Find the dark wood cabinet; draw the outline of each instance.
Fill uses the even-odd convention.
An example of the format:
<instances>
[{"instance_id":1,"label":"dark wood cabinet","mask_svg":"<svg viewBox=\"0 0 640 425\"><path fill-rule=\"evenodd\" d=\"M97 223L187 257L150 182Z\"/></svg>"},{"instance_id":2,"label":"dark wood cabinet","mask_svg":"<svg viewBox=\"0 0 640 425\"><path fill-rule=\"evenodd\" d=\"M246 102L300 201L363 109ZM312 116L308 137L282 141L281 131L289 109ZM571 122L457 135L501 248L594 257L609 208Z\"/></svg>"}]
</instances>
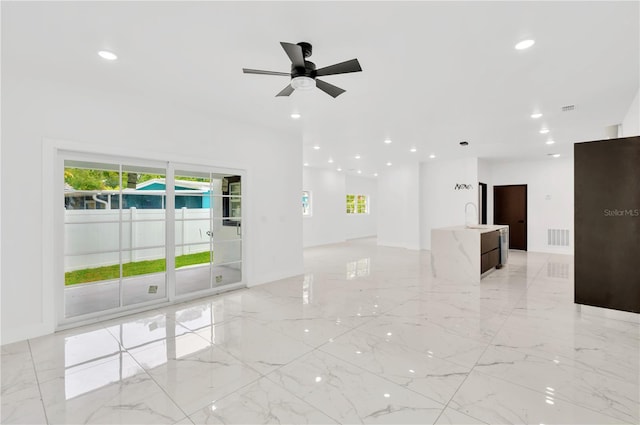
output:
<instances>
[{"instance_id":1,"label":"dark wood cabinet","mask_svg":"<svg viewBox=\"0 0 640 425\"><path fill-rule=\"evenodd\" d=\"M481 274L497 266L500 260L499 249L499 244L500 240L499 231L491 231L493 232L481 233Z\"/></svg>"},{"instance_id":2,"label":"dark wood cabinet","mask_svg":"<svg viewBox=\"0 0 640 425\"><path fill-rule=\"evenodd\" d=\"M636 313L640 313L640 255L638 251L640 246L640 136L574 144L575 265L575 303Z\"/></svg>"}]
</instances>

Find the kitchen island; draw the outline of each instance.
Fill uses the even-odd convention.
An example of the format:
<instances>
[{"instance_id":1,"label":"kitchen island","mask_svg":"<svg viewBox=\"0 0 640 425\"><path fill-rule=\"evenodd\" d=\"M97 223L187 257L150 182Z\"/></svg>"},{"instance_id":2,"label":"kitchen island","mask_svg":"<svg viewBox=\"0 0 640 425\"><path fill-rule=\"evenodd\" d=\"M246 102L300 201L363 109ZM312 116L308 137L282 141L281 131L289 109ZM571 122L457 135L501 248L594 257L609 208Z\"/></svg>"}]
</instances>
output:
<instances>
[{"instance_id":1,"label":"kitchen island","mask_svg":"<svg viewBox=\"0 0 640 425\"><path fill-rule=\"evenodd\" d=\"M496 267L500 267L506 263L506 256L508 248L508 226L502 225L476 225L470 226L460 225L431 230L431 265L432 275L437 278L449 281L464 283L479 283L484 273ZM506 248L501 243L501 231L504 239L506 236Z\"/></svg>"}]
</instances>

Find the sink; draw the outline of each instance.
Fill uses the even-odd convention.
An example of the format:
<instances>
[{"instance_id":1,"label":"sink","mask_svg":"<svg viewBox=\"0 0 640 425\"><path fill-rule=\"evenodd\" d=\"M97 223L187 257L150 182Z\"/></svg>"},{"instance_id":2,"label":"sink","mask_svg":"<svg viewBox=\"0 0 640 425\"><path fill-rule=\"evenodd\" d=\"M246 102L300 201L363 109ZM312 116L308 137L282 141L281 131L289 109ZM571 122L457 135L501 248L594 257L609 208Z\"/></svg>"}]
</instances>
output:
<instances>
[{"instance_id":1,"label":"sink","mask_svg":"<svg viewBox=\"0 0 640 425\"><path fill-rule=\"evenodd\" d=\"M466 225L466 228L473 229L487 229L491 227L492 227L492 225L482 224L478 224L476 225Z\"/></svg>"}]
</instances>

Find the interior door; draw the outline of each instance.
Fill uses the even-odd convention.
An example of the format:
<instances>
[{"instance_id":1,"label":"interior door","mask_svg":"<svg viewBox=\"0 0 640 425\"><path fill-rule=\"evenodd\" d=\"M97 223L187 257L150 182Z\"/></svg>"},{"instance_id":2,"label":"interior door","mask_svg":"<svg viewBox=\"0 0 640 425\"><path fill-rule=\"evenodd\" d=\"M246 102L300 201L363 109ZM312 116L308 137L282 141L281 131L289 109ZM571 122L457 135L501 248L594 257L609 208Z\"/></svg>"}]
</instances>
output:
<instances>
[{"instance_id":1,"label":"interior door","mask_svg":"<svg viewBox=\"0 0 640 425\"><path fill-rule=\"evenodd\" d=\"M494 224L509 225L509 249L527 250L527 185L507 185L505 186L494 186Z\"/></svg>"}]
</instances>

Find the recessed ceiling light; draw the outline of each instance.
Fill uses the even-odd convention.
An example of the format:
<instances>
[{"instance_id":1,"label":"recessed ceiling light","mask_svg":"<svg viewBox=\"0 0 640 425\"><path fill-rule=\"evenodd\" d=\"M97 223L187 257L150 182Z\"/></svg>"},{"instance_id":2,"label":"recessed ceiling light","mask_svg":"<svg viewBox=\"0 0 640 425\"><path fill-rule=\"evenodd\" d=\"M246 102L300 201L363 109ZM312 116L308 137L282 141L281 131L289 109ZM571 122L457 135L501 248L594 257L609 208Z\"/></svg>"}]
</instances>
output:
<instances>
[{"instance_id":1,"label":"recessed ceiling light","mask_svg":"<svg viewBox=\"0 0 640 425\"><path fill-rule=\"evenodd\" d=\"M553 154L552 156L553 158L557 158L560 157L560 154Z\"/></svg>"},{"instance_id":2,"label":"recessed ceiling light","mask_svg":"<svg viewBox=\"0 0 640 425\"><path fill-rule=\"evenodd\" d=\"M337 171L340 171L338 172L342 171L342 168L337 168Z\"/></svg>"},{"instance_id":3,"label":"recessed ceiling light","mask_svg":"<svg viewBox=\"0 0 640 425\"><path fill-rule=\"evenodd\" d=\"M103 50L104 51L99 51L98 54L103 59L112 61L117 59L117 55L114 53L109 51Z\"/></svg>"},{"instance_id":4,"label":"recessed ceiling light","mask_svg":"<svg viewBox=\"0 0 640 425\"><path fill-rule=\"evenodd\" d=\"M316 145L314 146L313 147L314 150L319 150L320 148L320 146Z\"/></svg>"},{"instance_id":5,"label":"recessed ceiling light","mask_svg":"<svg viewBox=\"0 0 640 425\"><path fill-rule=\"evenodd\" d=\"M293 113L290 115L292 119L298 119L302 116L298 113Z\"/></svg>"},{"instance_id":6,"label":"recessed ceiling light","mask_svg":"<svg viewBox=\"0 0 640 425\"><path fill-rule=\"evenodd\" d=\"M430 153L429 158L433 159L437 157L436 156L435 154L431 154Z\"/></svg>"},{"instance_id":7,"label":"recessed ceiling light","mask_svg":"<svg viewBox=\"0 0 640 425\"><path fill-rule=\"evenodd\" d=\"M306 162L302 165L306 166L309 166L309 163Z\"/></svg>"},{"instance_id":8,"label":"recessed ceiling light","mask_svg":"<svg viewBox=\"0 0 640 425\"><path fill-rule=\"evenodd\" d=\"M390 144L393 142L389 139L385 139L384 142L386 144Z\"/></svg>"},{"instance_id":9,"label":"recessed ceiling light","mask_svg":"<svg viewBox=\"0 0 640 425\"><path fill-rule=\"evenodd\" d=\"M361 157L359 154L355 155L354 159L355 158L356 159L360 159Z\"/></svg>"},{"instance_id":10,"label":"recessed ceiling light","mask_svg":"<svg viewBox=\"0 0 640 425\"><path fill-rule=\"evenodd\" d=\"M360 174L363 172L361 170L357 170L357 173Z\"/></svg>"},{"instance_id":11,"label":"recessed ceiling light","mask_svg":"<svg viewBox=\"0 0 640 425\"><path fill-rule=\"evenodd\" d=\"M541 134L545 134L549 133L550 130L546 128L544 128L539 131Z\"/></svg>"},{"instance_id":12,"label":"recessed ceiling light","mask_svg":"<svg viewBox=\"0 0 640 425\"><path fill-rule=\"evenodd\" d=\"M532 115L531 113L531 118L536 119L542 117L542 113L533 113Z\"/></svg>"},{"instance_id":13,"label":"recessed ceiling light","mask_svg":"<svg viewBox=\"0 0 640 425\"><path fill-rule=\"evenodd\" d=\"M545 142L547 145L551 145L555 143L555 141L553 140L549 140Z\"/></svg>"},{"instance_id":14,"label":"recessed ceiling light","mask_svg":"<svg viewBox=\"0 0 640 425\"><path fill-rule=\"evenodd\" d=\"M411 147L410 152L414 153L418 150L415 148L416 147L412 148Z\"/></svg>"},{"instance_id":15,"label":"recessed ceiling light","mask_svg":"<svg viewBox=\"0 0 640 425\"><path fill-rule=\"evenodd\" d=\"M375 178L376 177L378 176L378 173L375 173L373 174Z\"/></svg>"},{"instance_id":16,"label":"recessed ceiling light","mask_svg":"<svg viewBox=\"0 0 640 425\"><path fill-rule=\"evenodd\" d=\"M534 45L535 43L536 42L532 39L529 39L521 41L515 45L515 49L518 50L522 50L527 49Z\"/></svg>"},{"instance_id":17,"label":"recessed ceiling light","mask_svg":"<svg viewBox=\"0 0 640 425\"><path fill-rule=\"evenodd\" d=\"M332 163L335 161L331 158L329 158L328 161L328 163Z\"/></svg>"},{"instance_id":18,"label":"recessed ceiling light","mask_svg":"<svg viewBox=\"0 0 640 425\"><path fill-rule=\"evenodd\" d=\"M391 166L393 164L391 162L387 162L386 164L387 166Z\"/></svg>"}]
</instances>

